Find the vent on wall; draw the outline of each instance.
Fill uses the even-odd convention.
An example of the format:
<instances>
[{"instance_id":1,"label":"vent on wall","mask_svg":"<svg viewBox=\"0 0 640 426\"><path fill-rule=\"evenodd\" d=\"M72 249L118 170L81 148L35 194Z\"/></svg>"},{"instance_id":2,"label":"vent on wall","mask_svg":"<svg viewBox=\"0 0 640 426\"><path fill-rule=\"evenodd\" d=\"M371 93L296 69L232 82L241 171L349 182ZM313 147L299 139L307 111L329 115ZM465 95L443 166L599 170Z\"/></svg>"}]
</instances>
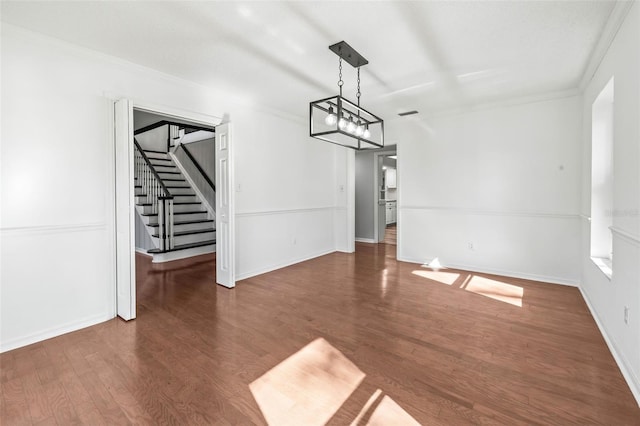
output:
<instances>
[{"instance_id":1,"label":"vent on wall","mask_svg":"<svg viewBox=\"0 0 640 426\"><path fill-rule=\"evenodd\" d=\"M399 116L406 116L411 115L418 114L418 111L414 110L410 111L409 111L398 113Z\"/></svg>"}]
</instances>

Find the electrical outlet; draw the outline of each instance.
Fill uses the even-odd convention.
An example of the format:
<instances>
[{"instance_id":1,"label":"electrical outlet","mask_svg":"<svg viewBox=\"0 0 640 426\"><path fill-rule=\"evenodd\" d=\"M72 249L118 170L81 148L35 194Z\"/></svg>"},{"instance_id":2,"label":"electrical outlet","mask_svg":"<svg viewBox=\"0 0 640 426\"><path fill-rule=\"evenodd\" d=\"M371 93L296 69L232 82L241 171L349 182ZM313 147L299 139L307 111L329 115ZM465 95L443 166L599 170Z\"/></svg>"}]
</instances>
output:
<instances>
[{"instance_id":1,"label":"electrical outlet","mask_svg":"<svg viewBox=\"0 0 640 426\"><path fill-rule=\"evenodd\" d=\"M624 307L624 320L625 324L628 324L629 322L629 307L625 306Z\"/></svg>"},{"instance_id":2,"label":"electrical outlet","mask_svg":"<svg viewBox=\"0 0 640 426\"><path fill-rule=\"evenodd\" d=\"M345 189L344 185L340 184L342 185L339 185L339 192L343 193Z\"/></svg>"},{"instance_id":3,"label":"electrical outlet","mask_svg":"<svg viewBox=\"0 0 640 426\"><path fill-rule=\"evenodd\" d=\"M293 237L292 242L293 245L296 245L297 243L297 238L295 237Z\"/></svg>"},{"instance_id":4,"label":"electrical outlet","mask_svg":"<svg viewBox=\"0 0 640 426\"><path fill-rule=\"evenodd\" d=\"M474 250L474 244L471 242L469 242L468 245L468 249L470 250Z\"/></svg>"}]
</instances>

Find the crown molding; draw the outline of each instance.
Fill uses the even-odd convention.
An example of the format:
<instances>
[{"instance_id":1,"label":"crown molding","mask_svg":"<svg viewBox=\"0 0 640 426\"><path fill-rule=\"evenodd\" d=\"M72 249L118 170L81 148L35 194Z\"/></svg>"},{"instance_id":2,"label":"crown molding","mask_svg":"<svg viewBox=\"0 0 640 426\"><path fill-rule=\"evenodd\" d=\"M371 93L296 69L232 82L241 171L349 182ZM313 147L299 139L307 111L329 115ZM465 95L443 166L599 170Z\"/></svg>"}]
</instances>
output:
<instances>
[{"instance_id":1,"label":"crown molding","mask_svg":"<svg viewBox=\"0 0 640 426\"><path fill-rule=\"evenodd\" d=\"M636 0L624 0L620 1L616 1L615 5L609 17L591 54L579 83L580 90L583 91L596 73L602 61L635 1Z\"/></svg>"}]
</instances>

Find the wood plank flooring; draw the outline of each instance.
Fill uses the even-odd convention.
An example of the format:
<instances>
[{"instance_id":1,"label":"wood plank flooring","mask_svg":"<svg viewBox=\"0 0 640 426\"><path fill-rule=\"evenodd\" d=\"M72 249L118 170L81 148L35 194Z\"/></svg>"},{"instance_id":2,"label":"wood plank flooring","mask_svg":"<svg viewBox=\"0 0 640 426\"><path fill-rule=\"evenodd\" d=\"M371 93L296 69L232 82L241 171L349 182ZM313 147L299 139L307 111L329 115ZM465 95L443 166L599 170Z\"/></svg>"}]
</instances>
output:
<instances>
[{"instance_id":1,"label":"wood plank flooring","mask_svg":"<svg viewBox=\"0 0 640 426\"><path fill-rule=\"evenodd\" d=\"M434 271L414 264L395 262L395 245L358 243L356 254L334 253L240 282L233 291L214 285L215 258L210 255L158 267L138 255L138 319L127 323L117 319L0 355L1 377L1 425L38 424L265 424L268 417L284 424L316 424L327 419L328 424L410 424L416 422L427 425L503 424L508 425L567 424L640 425L640 412L579 292L574 288L453 270Z\"/></svg>"},{"instance_id":2,"label":"wood plank flooring","mask_svg":"<svg viewBox=\"0 0 640 426\"><path fill-rule=\"evenodd\" d=\"M396 224L392 224L394 225L388 225L385 229L385 233L383 241L384 244L388 244L395 245L397 244L397 228Z\"/></svg>"}]
</instances>

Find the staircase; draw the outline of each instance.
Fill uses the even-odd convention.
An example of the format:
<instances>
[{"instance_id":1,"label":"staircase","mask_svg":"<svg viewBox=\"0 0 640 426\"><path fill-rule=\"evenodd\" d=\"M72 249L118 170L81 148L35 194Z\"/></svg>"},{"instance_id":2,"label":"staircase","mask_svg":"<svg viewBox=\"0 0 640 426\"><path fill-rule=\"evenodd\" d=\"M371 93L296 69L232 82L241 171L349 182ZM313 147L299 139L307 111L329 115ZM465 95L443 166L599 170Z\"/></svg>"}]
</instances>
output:
<instances>
[{"instance_id":1,"label":"staircase","mask_svg":"<svg viewBox=\"0 0 640 426\"><path fill-rule=\"evenodd\" d=\"M215 251L216 237L215 221L167 152L144 150L136 141L135 166L135 202L137 212L140 216L155 247L146 251L153 256L153 263L170 261Z\"/></svg>"}]
</instances>

